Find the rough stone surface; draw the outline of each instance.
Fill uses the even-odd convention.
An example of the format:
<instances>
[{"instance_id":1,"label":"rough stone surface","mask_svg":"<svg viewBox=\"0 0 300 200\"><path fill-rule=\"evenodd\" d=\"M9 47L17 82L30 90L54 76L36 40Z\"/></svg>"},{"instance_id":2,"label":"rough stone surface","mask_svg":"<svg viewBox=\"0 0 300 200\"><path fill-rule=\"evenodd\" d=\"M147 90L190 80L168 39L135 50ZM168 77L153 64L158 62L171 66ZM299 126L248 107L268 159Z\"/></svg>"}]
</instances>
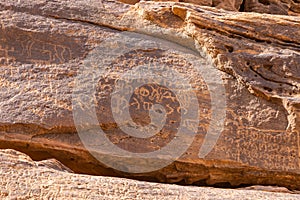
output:
<instances>
[{"instance_id":1,"label":"rough stone surface","mask_svg":"<svg viewBox=\"0 0 300 200\"><path fill-rule=\"evenodd\" d=\"M299 15L300 13L300 1L296 0L170 0L173 2L181 2L190 3L203 6L208 6L231 11L249 12L266 13L272 14L289 15ZM119 0L122 2L130 4L134 4L140 1L138 0ZM152 0L155 1L161 1L163 2L168 0Z\"/></svg>"},{"instance_id":2,"label":"rough stone surface","mask_svg":"<svg viewBox=\"0 0 300 200\"><path fill-rule=\"evenodd\" d=\"M295 200L300 198L300 194L290 194L292 191L287 191L283 188L272 187L276 192L269 192L250 189L242 189L238 190L228 189L221 189L206 187L202 188L200 187L182 186L138 181L121 178L117 178L96 176L82 175L71 173L62 168L60 163L52 161L35 162L31 160L28 156L16 151L7 149L7 150L0 150L0 198L4 200L13 199L106 199L178 199L182 200L189 199L255 199L274 199ZM261 190L265 189L261 186L255 186ZM280 192L290 192L288 193L278 193Z\"/></svg>"},{"instance_id":3,"label":"rough stone surface","mask_svg":"<svg viewBox=\"0 0 300 200\"><path fill-rule=\"evenodd\" d=\"M1 28L0 33L0 148L15 148L26 153L35 159L55 158L76 172L104 175L128 177L147 180L174 183L234 187L242 185L278 185L293 189L300 189L299 133L300 127L299 73L300 53L300 17L227 11L190 4L165 2L141 2L133 6L113 1L17 1L1 0L0 5ZM173 137L175 128L171 126L153 139L155 144L148 140L138 140L121 132L112 118L109 101L110 87L119 78L112 75L142 63L151 62L172 66L191 79L202 110L201 121L195 140L185 154L178 160L165 168L151 173L131 174L120 172L105 166L88 153L82 144L75 128L72 113L72 93L75 80L83 61L90 52L108 38L112 37L124 30L147 34L176 42L196 52L201 52L210 58L221 75L225 88L227 106L224 129L214 149L203 160L197 156L207 131L211 117L209 93L204 79L190 67L190 63L181 62L180 55L157 49L149 52L140 50L126 54L123 58L117 59L106 79L101 80L98 88L97 105L97 115L100 125L114 144L126 150L136 152L154 151L166 145ZM147 124L147 109L140 111L141 116L136 118L136 123Z\"/></svg>"}]
</instances>

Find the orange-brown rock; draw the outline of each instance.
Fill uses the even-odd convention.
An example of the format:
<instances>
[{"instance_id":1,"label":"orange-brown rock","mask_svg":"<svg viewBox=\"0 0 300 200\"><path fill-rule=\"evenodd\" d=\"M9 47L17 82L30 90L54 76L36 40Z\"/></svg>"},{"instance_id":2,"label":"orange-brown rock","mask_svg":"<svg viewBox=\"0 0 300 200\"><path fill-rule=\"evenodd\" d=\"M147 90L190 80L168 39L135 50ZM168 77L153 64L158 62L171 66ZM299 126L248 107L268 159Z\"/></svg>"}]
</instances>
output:
<instances>
[{"instance_id":1,"label":"orange-brown rock","mask_svg":"<svg viewBox=\"0 0 300 200\"><path fill-rule=\"evenodd\" d=\"M209 6L231 11L251 12L266 13L272 14L291 15L299 15L300 13L300 1L296 0L170 0L173 2L181 2L190 3L203 6ZM119 0L122 2L132 4L139 2L139 0ZM165 0L152 0L155 1L167 1Z\"/></svg>"},{"instance_id":2,"label":"orange-brown rock","mask_svg":"<svg viewBox=\"0 0 300 200\"><path fill-rule=\"evenodd\" d=\"M244 185L278 185L293 189L300 189L299 132L300 128L299 117L299 103L300 21L299 17L228 11L182 3L160 2L142 2L132 5L111 1L28 1L5 1L0 2L0 86L0 147L16 149L26 153L34 159L56 158L75 172L136 178L146 180L174 183L234 187ZM198 131L190 147L180 158L171 164L154 172L134 174L115 170L105 165L92 156L88 150L84 147L76 129L73 117L72 96L76 78L89 55L109 39L116 37L124 30L150 36L170 41L170 49L142 47L116 58L97 85L96 110L99 125L113 144L124 150L131 152L143 153L161 149L173 140L180 121L179 103L166 101L165 107L171 105L166 127L152 138L137 139L124 133L120 128L113 117L110 99L114 84L127 71L139 65L147 65L166 66L180 72L184 77L189 79L198 101L200 111ZM179 53L172 51L172 45L180 45L196 54L203 63L211 59L215 70L212 74L218 74L224 85L224 97L226 101L225 117L222 131L212 151L203 158L198 156L209 130L210 121L214 116L212 100L214 96L209 89L215 85L193 68L191 63ZM138 101L131 100L131 116L139 126L149 124L149 109L137 109L141 103L149 105L149 96L143 99L138 93L166 90L156 85L148 85L148 88L139 88L135 97ZM161 156L148 161L165 160L167 157ZM170 93L169 99L174 99L175 95ZM113 155L103 155L115 159ZM176 84L178 77L173 77Z\"/></svg>"},{"instance_id":3,"label":"orange-brown rock","mask_svg":"<svg viewBox=\"0 0 300 200\"><path fill-rule=\"evenodd\" d=\"M0 151L0 198L4 200L17 199L96 199L149 199L213 199L261 199L285 199L295 200L299 199L300 195L290 193L295 193L284 188L276 187L253 186L252 188L247 188L238 190L228 189L221 189L205 187L205 188L198 187L184 186L138 181L121 178L82 175L70 173L68 169L55 160L47 160L36 162L32 161L28 156L13 150L8 149Z\"/></svg>"}]
</instances>

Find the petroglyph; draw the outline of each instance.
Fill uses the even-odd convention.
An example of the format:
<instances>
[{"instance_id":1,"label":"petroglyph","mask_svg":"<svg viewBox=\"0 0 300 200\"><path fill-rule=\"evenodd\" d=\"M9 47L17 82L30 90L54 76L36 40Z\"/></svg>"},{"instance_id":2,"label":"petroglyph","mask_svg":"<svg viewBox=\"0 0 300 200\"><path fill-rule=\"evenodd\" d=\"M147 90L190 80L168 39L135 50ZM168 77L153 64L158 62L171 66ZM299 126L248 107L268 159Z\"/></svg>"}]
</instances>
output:
<instances>
[{"instance_id":1,"label":"petroglyph","mask_svg":"<svg viewBox=\"0 0 300 200\"><path fill-rule=\"evenodd\" d=\"M78 44L78 41L70 37L63 35L53 35L45 33L38 33L19 30L12 28L0 29L0 56L2 59L0 60L1 64L7 64L13 62L19 62L27 64L60 64L68 62L74 59L83 57L85 50L82 46L82 44Z\"/></svg>"},{"instance_id":2,"label":"petroglyph","mask_svg":"<svg viewBox=\"0 0 300 200\"><path fill-rule=\"evenodd\" d=\"M109 69L98 82L96 91L97 105L96 110L99 122L102 128L108 133L107 136L114 144L125 150L139 153L152 151L163 147L169 143L174 137L181 122L181 113L187 112L184 108L189 108L190 97L182 90L183 101L179 102L174 92L170 90L175 84L180 84L183 89L185 84L191 84L195 93L198 98L198 102L202 111L203 109L210 110L210 94L204 80L200 78L202 76L184 59L178 59L176 55L160 49L155 49L150 51L136 50L116 58ZM181 72L185 69L193 70L195 74L183 74L191 83L177 83L175 77L174 82L163 82L165 86L157 84L153 84L150 77L144 77L144 74L133 76L131 80L127 81L120 85L124 89L133 85L137 79L141 79L145 84L140 87L134 89L129 102L125 97L116 99L117 104L111 106L111 94L114 90L117 82L122 80L122 75L128 70L133 69L140 65L149 66L149 71L153 70L150 66L155 66L158 68L169 67L177 71ZM126 108L129 109L131 117L135 123L145 126L150 123L149 112L153 105L158 104L163 106L166 111L166 122L162 129L158 131L155 135L149 138L142 138L126 137L126 133L113 125L110 129L105 122L109 121L115 121L112 113L112 109L117 113L121 114ZM197 132L195 124L196 120L191 123L192 119L183 121L183 124L186 128ZM201 112L199 120L209 122L210 112L205 113ZM203 128L199 134L206 134ZM103 113L101 108L105 108L105 113ZM122 123L126 124L126 120ZM198 78L194 78L196 75Z\"/></svg>"}]
</instances>

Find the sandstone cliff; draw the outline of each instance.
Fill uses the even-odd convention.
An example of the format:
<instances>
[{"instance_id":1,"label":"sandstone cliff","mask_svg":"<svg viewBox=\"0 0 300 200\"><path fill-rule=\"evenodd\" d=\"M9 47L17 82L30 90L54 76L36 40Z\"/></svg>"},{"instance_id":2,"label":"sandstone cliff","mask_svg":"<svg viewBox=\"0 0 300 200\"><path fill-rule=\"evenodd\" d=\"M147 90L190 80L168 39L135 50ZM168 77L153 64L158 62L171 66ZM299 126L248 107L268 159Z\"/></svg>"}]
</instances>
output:
<instances>
[{"instance_id":1,"label":"sandstone cliff","mask_svg":"<svg viewBox=\"0 0 300 200\"><path fill-rule=\"evenodd\" d=\"M299 154L300 107L299 94L300 32L299 1L231 1L227 4L215 1L206 1L200 5L177 2L140 2L133 5L112 1L26 1L1 0L0 5L0 98L0 148L11 148L24 152L36 160L55 158L60 161L75 172L102 175L127 177L145 180L173 183L230 187L258 184L263 185L277 185L300 190L300 165ZM200 109L199 124L195 137L186 151L173 163L156 171L144 173L130 173L109 166L93 157L83 144L74 121L74 91L76 80L87 59L99 64L102 60L90 55L110 38L117 38L125 31L137 33L136 38L143 36L152 39L168 41L166 46L144 49L141 46L115 59L97 83L96 114L100 127L114 145L129 152L144 153L158 150L169 144L175 137L180 120L180 112L176 113L179 103L166 101L165 108L169 105L167 126L158 134L150 138L138 138L130 136L120 129L114 117L110 102L114 84L125 73L138 65L153 64L174 69L189 80L197 99L194 108ZM210 62L214 68L208 72L195 70L194 64L171 48L167 49L168 45L175 45L192 52L203 63ZM131 115L135 122L144 125L149 123L149 109L139 109L138 105L148 105L150 100L137 97L137 101L130 100L133 109ZM202 151L204 157L198 157L202 147L213 128L220 130L219 138L212 138L211 143L216 142L212 149L206 148L209 152ZM214 91L214 78L219 78L222 83L221 95ZM165 161L170 157L162 155L145 161L146 165L158 160ZM118 156L103 154L99 156L120 160ZM213 119L218 122L224 116L221 126L210 123ZM146 91L152 94L159 88L149 87ZM135 162L134 157L122 158ZM84 94L85 90L77 90L78 94ZM235 12L239 10L261 12ZM120 123L127 124L127 118ZM174 99L171 93L169 99Z\"/></svg>"}]
</instances>

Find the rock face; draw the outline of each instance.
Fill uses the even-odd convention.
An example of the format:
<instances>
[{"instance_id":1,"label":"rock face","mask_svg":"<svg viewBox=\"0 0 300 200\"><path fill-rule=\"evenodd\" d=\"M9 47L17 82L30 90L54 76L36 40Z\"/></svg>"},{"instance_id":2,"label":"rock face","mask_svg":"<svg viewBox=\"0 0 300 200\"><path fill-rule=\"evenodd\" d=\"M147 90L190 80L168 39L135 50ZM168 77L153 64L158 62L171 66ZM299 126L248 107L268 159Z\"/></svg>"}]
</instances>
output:
<instances>
[{"instance_id":1,"label":"rock face","mask_svg":"<svg viewBox=\"0 0 300 200\"><path fill-rule=\"evenodd\" d=\"M271 14L290 15L299 15L300 11L300 2L296 0L172 0L170 1L177 2L183 2L195 4L203 6L207 6L214 7L226 10L235 11L248 12L267 13ZM122 2L130 4L134 4L140 1L138 0L119 0ZM165 0L153 0L156 1L167 1Z\"/></svg>"},{"instance_id":2,"label":"rock face","mask_svg":"<svg viewBox=\"0 0 300 200\"><path fill-rule=\"evenodd\" d=\"M0 151L0 195L1 199L54 199L121 199L211 199L291 199L299 199L300 194L289 194L270 192L247 190L236 190L194 187L171 185L138 181L118 178L95 176L80 175L71 173L65 170L59 162L53 161L34 162L28 156L16 151L7 149ZM284 191L282 188L277 188L273 187L273 190Z\"/></svg>"},{"instance_id":3,"label":"rock face","mask_svg":"<svg viewBox=\"0 0 300 200\"><path fill-rule=\"evenodd\" d=\"M34 1L25 1L19 2L6 0L0 2L1 27L0 32L0 111L0 148L15 148L26 153L36 160L51 158L55 158L75 172L103 175L118 176L147 180L174 183L231 187L254 184L283 186L292 189L300 189L300 169L299 150L300 138L299 109L300 17L228 11L182 3L160 2L142 2L132 5L111 1ZM113 145L129 153L123 156L102 152L100 157L105 158L107 162L125 160L146 165L159 161L173 161L165 154L142 160L132 157L132 153L144 154L162 149L174 141L171 154L187 144L188 148L175 162L155 171L135 174L110 165L92 156L86 147L89 141L92 146L103 141L93 137L82 140L82 132L100 128ZM172 84L165 88L158 84L149 84L141 85L134 90L132 98L126 100L123 93L115 99L121 99L120 104L111 104L116 83L138 66L147 66L158 74L160 65L179 73L170 82L183 87L170 91ZM150 137L135 137L123 129L132 125L132 120L139 127L149 127L151 112L158 120L160 111L153 114L151 109L153 104L162 104L166 112L166 123L158 134ZM101 68L102 72L95 87L76 81L86 66L95 67L108 60L112 62ZM74 108L80 107L95 104L97 124L89 122L79 127ZM180 120L184 113L184 108L198 110L200 114L191 120ZM188 129L197 130L195 135L185 137L176 135L182 124ZM176 90L184 94L189 85L197 101L192 101L190 95L183 95L181 100L176 100ZM114 113L123 114L124 103L129 106L129 115L118 121ZM123 30L138 33L130 38L130 34L123 37ZM298 1L284 1L290 5L298 5ZM95 89L95 98L91 97L90 88ZM154 46L163 43L161 39L169 41L162 46ZM123 49L129 50L120 53L119 48L123 44ZM78 94L82 98L80 102L76 101ZM90 113L86 112L85 119L89 119ZM116 42L109 43L109 38L113 38ZM110 53L117 56L111 60ZM210 63L213 68L204 68ZM105 55L108 43L110 48ZM199 67L195 62L202 62ZM124 86L123 91L130 87ZM174 51L173 46L179 49ZM88 81L94 79L81 79Z\"/></svg>"}]
</instances>

